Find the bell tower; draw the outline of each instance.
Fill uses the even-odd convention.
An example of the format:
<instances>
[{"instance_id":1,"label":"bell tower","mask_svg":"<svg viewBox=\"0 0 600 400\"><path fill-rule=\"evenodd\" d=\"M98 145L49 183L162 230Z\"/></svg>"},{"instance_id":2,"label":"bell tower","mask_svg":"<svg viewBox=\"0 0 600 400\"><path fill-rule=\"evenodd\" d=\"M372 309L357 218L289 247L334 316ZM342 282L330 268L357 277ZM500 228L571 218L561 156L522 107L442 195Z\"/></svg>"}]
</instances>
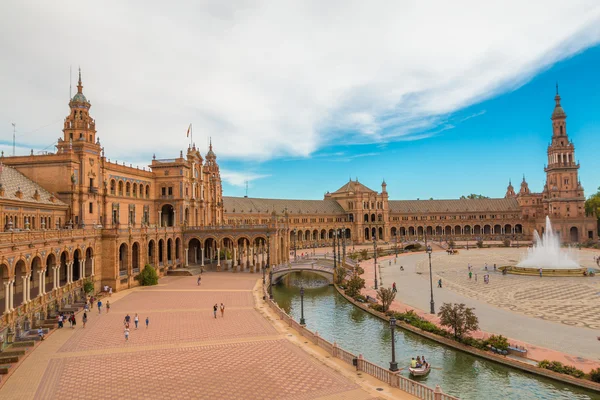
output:
<instances>
[{"instance_id":1,"label":"bell tower","mask_svg":"<svg viewBox=\"0 0 600 400\"><path fill-rule=\"evenodd\" d=\"M95 144L96 140L96 135L95 122L88 113L91 105L84 95L82 90L83 88L81 76L81 70L79 70L79 76L77 88L77 92L69 102L70 114L65 118L63 132L63 146L71 146L79 142Z\"/></svg>"},{"instance_id":2,"label":"bell tower","mask_svg":"<svg viewBox=\"0 0 600 400\"><path fill-rule=\"evenodd\" d=\"M543 195L544 212L552 218L562 218L579 217L584 215L584 205L585 201L584 192L578 178L578 170L580 166L575 160L575 149L573 144L569 139L567 132L566 120L567 116L561 105L561 97L556 86L555 107L551 117L553 133L551 142L547 149L548 159L548 164L545 170L547 177Z\"/></svg>"}]
</instances>

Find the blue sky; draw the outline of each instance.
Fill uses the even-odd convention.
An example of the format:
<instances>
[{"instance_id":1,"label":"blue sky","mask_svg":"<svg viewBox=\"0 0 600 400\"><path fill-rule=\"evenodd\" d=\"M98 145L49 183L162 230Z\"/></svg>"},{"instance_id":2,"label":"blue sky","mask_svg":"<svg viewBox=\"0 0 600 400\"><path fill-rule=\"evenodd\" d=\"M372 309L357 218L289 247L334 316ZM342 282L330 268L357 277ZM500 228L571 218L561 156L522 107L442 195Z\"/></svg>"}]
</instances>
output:
<instances>
[{"instance_id":1,"label":"blue sky","mask_svg":"<svg viewBox=\"0 0 600 400\"><path fill-rule=\"evenodd\" d=\"M567 113L567 131L576 148L576 155L581 164L580 178L588 196L600 186L600 83L600 46L596 46L559 63L540 73L522 87L460 110L448 116L448 123L425 132L443 130L427 139L363 145L346 145L342 143L326 147L308 157L274 159L264 163L221 160L220 164L223 169L248 171L249 176L264 176L249 183L248 194L252 197L267 197L321 199L326 191L335 191L351 177L380 192L382 179L386 180L388 192L391 199L453 199L471 193L483 194L491 197L504 197L509 178L517 189L524 173L532 191L541 191L545 180L546 149L552 134L550 116L554 106L555 83L558 82L563 107ZM225 195L243 196L246 188L224 182Z\"/></svg>"}]
</instances>

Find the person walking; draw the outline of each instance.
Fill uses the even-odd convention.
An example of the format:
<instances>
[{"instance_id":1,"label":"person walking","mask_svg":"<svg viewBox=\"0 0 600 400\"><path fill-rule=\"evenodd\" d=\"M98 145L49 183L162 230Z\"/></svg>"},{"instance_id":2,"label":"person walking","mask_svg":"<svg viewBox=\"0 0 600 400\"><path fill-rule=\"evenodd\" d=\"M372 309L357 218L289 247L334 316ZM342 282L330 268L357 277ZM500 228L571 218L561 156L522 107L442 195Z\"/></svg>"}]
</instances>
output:
<instances>
[{"instance_id":1,"label":"person walking","mask_svg":"<svg viewBox=\"0 0 600 400\"><path fill-rule=\"evenodd\" d=\"M124 318L124 324L128 326L130 322L130 318L132 318L128 315L130 314L126 314L126 316Z\"/></svg>"},{"instance_id":2,"label":"person walking","mask_svg":"<svg viewBox=\"0 0 600 400\"><path fill-rule=\"evenodd\" d=\"M97 304L98 310L98 314L101 314L102 303L101 300L98 300Z\"/></svg>"},{"instance_id":3,"label":"person walking","mask_svg":"<svg viewBox=\"0 0 600 400\"><path fill-rule=\"evenodd\" d=\"M87 312L84 311L83 317L82 318L83 328L85 328L87 321Z\"/></svg>"},{"instance_id":4,"label":"person walking","mask_svg":"<svg viewBox=\"0 0 600 400\"><path fill-rule=\"evenodd\" d=\"M218 306L215 302L215 306L214 304L213 309L214 318L216 319L217 318L217 314Z\"/></svg>"},{"instance_id":5,"label":"person walking","mask_svg":"<svg viewBox=\"0 0 600 400\"><path fill-rule=\"evenodd\" d=\"M473 272L469 271L468 276L469 276L469 280L473 279L472 278L472 273Z\"/></svg>"},{"instance_id":6,"label":"person walking","mask_svg":"<svg viewBox=\"0 0 600 400\"><path fill-rule=\"evenodd\" d=\"M438 288L442 288L442 280L441 277L438 281Z\"/></svg>"},{"instance_id":7,"label":"person walking","mask_svg":"<svg viewBox=\"0 0 600 400\"><path fill-rule=\"evenodd\" d=\"M197 285L200 286L201 284L201 276L199 275L197 279Z\"/></svg>"},{"instance_id":8,"label":"person walking","mask_svg":"<svg viewBox=\"0 0 600 400\"><path fill-rule=\"evenodd\" d=\"M149 317L146 317L145 324L146 324L146 328L148 328L149 324Z\"/></svg>"},{"instance_id":9,"label":"person walking","mask_svg":"<svg viewBox=\"0 0 600 400\"><path fill-rule=\"evenodd\" d=\"M72 325L72 329L75 329L76 325L76 318L74 312L71 313Z\"/></svg>"},{"instance_id":10,"label":"person walking","mask_svg":"<svg viewBox=\"0 0 600 400\"><path fill-rule=\"evenodd\" d=\"M110 309L110 302L107 300L106 306L107 314L109 313Z\"/></svg>"},{"instance_id":11,"label":"person walking","mask_svg":"<svg viewBox=\"0 0 600 400\"><path fill-rule=\"evenodd\" d=\"M398 292L397 291L396 283L394 281L392 287L392 292L394 293Z\"/></svg>"},{"instance_id":12,"label":"person walking","mask_svg":"<svg viewBox=\"0 0 600 400\"><path fill-rule=\"evenodd\" d=\"M67 319L69 323L70 327L72 327L72 317L70 314L67 318Z\"/></svg>"},{"instance_id":13,"label":"person walking","mask_svg":"<svg viewBox=\"0 0 600 400\"><path fill-rule=\"evenodd\" d=\"M539 273L540 279L542 277L543 271L542 273L542 268L539 268Z\"/></svg>"},{"instance_id":14,"label":"person walking","mask_svg":"<svg viewBox=\"0 0 600 400\"><path fill-rule=\"evenodd\" d=\"M134 319L135 327L136 331L138 328L139 318L137 313L136 312Z\"/></svg>"},{"instance_id":15,"label":"person walking","mask_svg":"<svg viewBox=\"0 0 600 400\"><path fill-rule=\"evenodd\" d=\"M63 327L63 318L62 314L59 314L57 317L58 327L59 329Z\"/></svg>"},{"instance_id":16,"label":"person walking","mask_svg":"<svg viewBox=\"0 0 600 400\"><path fill-rule=\"evenodd\" d=\"M127 342L129 338L129 334L130 332L128 326L126 326L124 330L125 339Z\"/></svg>"},{"instance_id":17,"label":"person walking","mask_svg":"<svg viewBox=\"0 0 600 400\"><path fill-rule=\"evenodd\" d=\"M225 307L223 303L222 302L220 306L221 316L224 317L224 315Z\"/></svg>"}]
</instances>

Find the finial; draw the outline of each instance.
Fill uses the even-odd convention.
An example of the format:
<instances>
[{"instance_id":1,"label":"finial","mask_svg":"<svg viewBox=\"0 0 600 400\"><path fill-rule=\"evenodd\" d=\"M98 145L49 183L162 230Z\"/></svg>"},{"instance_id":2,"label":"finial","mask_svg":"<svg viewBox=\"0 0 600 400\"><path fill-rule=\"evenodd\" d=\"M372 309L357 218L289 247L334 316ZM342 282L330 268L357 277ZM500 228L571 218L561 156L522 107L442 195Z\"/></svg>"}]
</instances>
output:
<instances>
[{"instance_id":1,"label":"finial","mask_svg":"<svg viewBox=\"0 0 600 400\"><path fill-rule=\"evenodd\" d=\"M153 160L157 159L156 158L155 154L153 154Z\"/></svg>"},{"instance_id":2,"label":"finial","mask_svg":"<svg viewBox=\"0 0 600 400\"><path fill-rule=\"evenodd\" d=\"M559 93L558 82L556 82L556 94L558 97Z\"/></svg>"},{"instance_id":3,"label":"finial","mask_svg":"<svg viewBox=\"0 0 600 400\"><path fill-rule=\"evenodd\" d=\"M525 176L523 173L523 182L525 182Z\"/></svg>"},{"instance_id":4,"label":"finial","mask_svg":"<svg viewBox=\"0 0 600 400\"><path fill-rule=\"evenodd\" d=\"M81 73L81 69L79 66L79 75L78 84L77 89L78 87L78 93L82 93L82 86L83 88L82 84Z\"/></svg>"},{"instance_id":5,"label":"finial","mask_svg":"<svg viewBox=\"0 0 600 400\"><path fill-rule=\"evenodd\" d=\"M212 137L210 137L209 140L209 150L212 150Z\"/></svg>"},{"instance_id":6,"label":"finial","mask_svg":"<svg viewBox=\"0 0 600 400\"><path fill-rule=\"evenodd\" d=\"M509 186L511 186L512 185L511 180L509 177Z\"/></svg>"}]
</instances>

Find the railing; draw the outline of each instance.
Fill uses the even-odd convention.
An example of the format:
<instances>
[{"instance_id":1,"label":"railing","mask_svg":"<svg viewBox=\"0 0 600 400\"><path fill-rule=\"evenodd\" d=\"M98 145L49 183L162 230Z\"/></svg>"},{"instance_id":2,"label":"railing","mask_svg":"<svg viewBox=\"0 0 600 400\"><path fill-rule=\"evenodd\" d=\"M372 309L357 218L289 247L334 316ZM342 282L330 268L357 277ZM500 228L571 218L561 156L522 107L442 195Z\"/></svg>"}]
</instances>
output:
<instances>
[{"instance_id":1,"label":"railing","mask_svg":"<svg viewBox=\"0 0 600 400\"><path fill-rule=\"evenodd\" d=\"M91 193L98 193L98 187L95 187L91 186L89 187L88 188L88 192Z\"/></svg>"},{"instance_id":2,"label":"railing","mask_svg":"<svg viewBox=\"0 0 600 400\"><path fill-rule=\"evenodd\" d=\"M127 275L127 270L120 270L119 272L119 276L127 276L128 274Z\"/></svg>"},{"instance_id":3,"label":"railing","mask_svg":"<svg viewBox=\"0 0 600 400\"><path fill-rule=\"evenodd\" d=\"M141 272L140 271L140 268L133 268L132 271L134 274L137 273Z\"/></svg>"},{"instance_id":4,"label":"railing","mask_svg":"<svg viewBox=\"0 0 600 400\"><path fill-rule=\"evenodd\" d=\"M186 232L190 230L197 231L203 231L230 230L251 229L267 231L269 226L265 224L256 224L254 225L246 224L243 225L226 225L204 226L189 226L185 227Z\"/></svg>"},{"instance_id":5,"label":"railing","mask_svg":"<svg viewBox=\"0 0 600 400\"><path fill-rule=\"evenodd\" d=\"M356 367L357 371L362 371L390 385L423 400L458 400L458 398L450 395L444 394L438 384L435 389L433 389L407 378L402 376L397 372L393 372L370 362L366 360L360 355L357 357L353 354L337 346L337 343L331 343L319 336L318 332L312 332L297 322L277 305L273 300L270 300L267 290L268 284L263 286L263 293L267 302L271 309L276 313L279 318L313 343L326 351L334 357Z\"/></svg>"}]
</instances>

